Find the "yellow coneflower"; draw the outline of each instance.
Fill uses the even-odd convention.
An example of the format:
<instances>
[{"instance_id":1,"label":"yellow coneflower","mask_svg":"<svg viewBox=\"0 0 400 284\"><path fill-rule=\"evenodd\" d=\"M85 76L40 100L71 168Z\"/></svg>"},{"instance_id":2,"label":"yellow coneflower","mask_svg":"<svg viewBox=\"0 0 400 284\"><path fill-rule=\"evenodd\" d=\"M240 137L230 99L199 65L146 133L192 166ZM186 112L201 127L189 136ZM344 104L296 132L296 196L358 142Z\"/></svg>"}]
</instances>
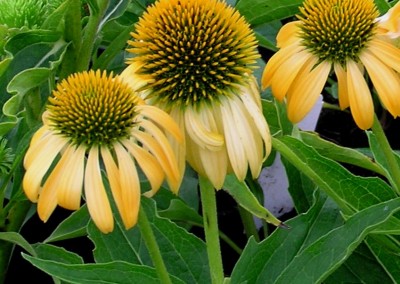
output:
<instances>
[{"instance_id":1,"label":"yellow coneflower","mask_svg":"<svg viewBox=\"0 0 400 284\"><path fill-rule=\"evenodd\" d=\"M282 27L277 36L277 45L280 49L268 62L263 74L262 83L264 88L270 86L275 97L281 101L286 97L288 116L292 122L297 123L311 110L323 88L333 66L338 82L338 90L339 104L342 109L349 107L356 123L360 129L368 129L373 125L374 109L369 87L364 76L364 69L366 69L384 107L395 117L400 115L400 79L397 72L400 72L400 51L385 37L376 20L378 12L373 0L305 0L300 10L299 21L291 22Z\"/></svg>"},{"instance_id":2,"label":"yellow coneflower","mask_svg":"<svg viewBox=\"0 0 400 284\"><path fill-rule=\"evenodd\" d=\"M239 179L243 180L249 167L254 178L259 175L263 159L269 154L271 145L269 129L261 110L261 102L258 87L252 72L258 55L255 37L249 26L238 12L223 1L215 0L160 0L148 8L136 25L128 51L135 55L128 61L129 65L121 75L133 88L140 91L142 96L151 103L167 111L185 132L186 149L173 144L179 158L180 168L184 168L185 156L190 165L201 175L208 178L216 188L221 188L227 173L234 172Z\"/></svg>"},{"instance_id":3,"label":"yellow coneflower","mask_svg":"<svg viewBox=\"0 0 400 284\"><path fill-rule=\"evenodd\" d=\"M146 105L129 86L116 77L99 72L89 71L72 75L58 84L43 116L43 125L34 135L24 161L26 171L23 181L23 189L30 200L38 203L38 215L46 222L58 204L66 209L77 210L80 206L83 187L89 212L94 222L103 233L112 232L114 224L112 210L102 178L101 170L103 164L107 176L113 198L125 227L130 228L136 224L139 208L141 189L137 166L141 169L148 179L152 189L144 194L150 196L158 190L165 178L173 191L177 192L179 185L179 173L175 157L163 131L166 130L179 141L183 140L176 123L163 111L153 106Z\"/></svg>"}]
</instances>

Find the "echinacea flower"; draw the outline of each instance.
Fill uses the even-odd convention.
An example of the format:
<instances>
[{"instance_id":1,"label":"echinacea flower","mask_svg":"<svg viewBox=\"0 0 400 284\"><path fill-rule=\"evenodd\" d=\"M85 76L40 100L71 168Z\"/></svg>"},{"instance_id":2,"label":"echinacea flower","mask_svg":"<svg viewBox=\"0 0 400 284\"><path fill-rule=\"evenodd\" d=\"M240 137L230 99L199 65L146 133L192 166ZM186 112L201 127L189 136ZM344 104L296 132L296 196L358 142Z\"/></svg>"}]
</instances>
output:
<instances>
[{"instance_id":1,"label":"echinacea flower","mask_svg":"<svg viewBox=\"0 0 400 284\"><path fill-rule=\"evenodd\" d=\"M311 110L323 88L332 68L337 76L339 105L343 109L349 107L356 124L362 129L367 129L372 126L374 114L374 108L370 89L364 75L366 70L374 86L382 104L395 118L400 114L400 79L398 73L400 69L400 52L378 26L377 18L378 12L373 0L305 0L300 10L299 20L287 24L282 27L277 36L277 45L280 49L268 62L263 73L262 84L264 88L270 86L274 96L281 102L286 96L288 117L292 122L297 123Z\"/></svg>"},{"instance_id":2,"label":"echinacea flower","mask_svg":"<svg viewBox=\"0 0 400 284\"><path fill-rule=\"evenodd\" d=\"M165 178L173 192L177 192L179 185L179 173L175 157L164 133L166 130L180 142L183 138L175 122L164 112L156 107L147 105L130 88L117 77L99 72L90 71L74 74L59 83L51 98L43 117L43 126L34 134L24 160L25 174L23 181L23 189L30 200L38 203L38 214L43 221L47 221L57 204L67 209L76 210L80 207L82 190L83 187L89 212L94 222L103 233L112 232L114 223L113 215L106 189L102 179L103 164L117 209L126 228L130 228L136 224L138 215L141 192L138 167L147 178L152 189L144 194L150 196L158 190Z\"/></svg>"},{"instance_id":3,"label":"echinacea flower","mask_svg":"<svg viewBox=\"0 0 400 284\"><path fill-rule=\"evenodd\" d=\"M249 167L254 178L258 176L264 159L269 154L271 146L269 129L261 110L261 101L257 84L252 72L258 55L256 39L248 24L238 12L223 1L215 0L160 0L148 8L136 25L128 51L135 55L128 61L129 65L120 76L142 95L148 102L162 108L171 115L185 133L186 149L171 142L179 158L180 168L184 167L185 157L190 165L201 175L209 179L216 189L221 188L227 174L233 172L240 180L244 179Z\"/></svg>"}]
</instances>

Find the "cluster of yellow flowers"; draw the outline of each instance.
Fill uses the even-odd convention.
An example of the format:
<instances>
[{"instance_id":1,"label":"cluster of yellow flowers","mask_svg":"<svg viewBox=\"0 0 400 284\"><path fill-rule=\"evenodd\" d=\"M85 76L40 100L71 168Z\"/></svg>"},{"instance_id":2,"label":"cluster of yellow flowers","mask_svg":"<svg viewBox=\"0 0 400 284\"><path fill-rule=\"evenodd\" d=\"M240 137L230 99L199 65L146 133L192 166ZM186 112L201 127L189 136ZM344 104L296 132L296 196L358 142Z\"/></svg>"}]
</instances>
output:
<instances>
[{"instance_id":1,"label":"cluster of yellow flowers","mask_svg":"<svg viewBox=\"0 0 400 284\"><path fill-rule=\"evenodd\" d=\"M45 222L58 205L73 210L80 208L82 188L91 217L100 230L105 233L113 231L114 219L106 187L102 178L102 169L105 172L113 199L126 228L136 225L142 191L138 170L146 176L152 188L144 196L151 196L157 192L165 179L173 192L177 193L184 174L186 162L201 175L209 179L216 189L222 188L227 173L233 173L243 181L249 169L254 179L259 175L263 162L271 151L271 139L267 122L262 113L259 88L253 72L258 54L255 36L249 25L237 11L220 0L160 0L149 7L137 23L127 50L135 56L127 60L128 66L120 75L115 76L99 71L91 71L74 74L60 83L49 100L47 109L43 115L43 125L33 137L24 162L26 170L23 187L29 199L38 203L38 214ZM333 67L338 80L340 108L350 108L358 127L364 129L371 127L374 110L370 91L363 74L366 69L383 104L394 117L400 115L400 77L400 52L389 39L398 35L398 5L380 18L372 0L305 0L298 21L286 24L277 35L277 44L280 49L268 62L261 80L263 88L271 87L274 96L281 101L286 98L289 118L295 123L301 120L313 106Z\"/></svg>"}]
</instances>

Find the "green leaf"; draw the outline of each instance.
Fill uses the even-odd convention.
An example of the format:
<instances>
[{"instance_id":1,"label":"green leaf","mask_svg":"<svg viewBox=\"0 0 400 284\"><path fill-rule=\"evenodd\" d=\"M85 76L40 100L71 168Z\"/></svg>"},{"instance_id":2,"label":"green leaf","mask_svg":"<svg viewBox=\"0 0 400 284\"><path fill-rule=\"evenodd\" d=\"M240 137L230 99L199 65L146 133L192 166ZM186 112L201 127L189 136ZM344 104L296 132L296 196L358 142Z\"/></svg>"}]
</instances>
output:
<instances>
[{"instance_id":1,"label":"green leaf","mask_svg":"<svg viewBox=\"0 0 400 284\"><path fill-rule=\"evenodd\" d=\"M392 214L400 209L400 198L395 199L372 206L357 213L347 220L344 225L328 233L313 243L300 253L282 273L275 283L319 283L337 268L373 229L386 221Z\"/></svg>"},{"instance_id":2,"label":"green leaf","mask_svg":"<svg viewBox=\"0 0 400 284\"><path fill-rule=\"evenodd\" d=\"M173 199L175 200L171 200L170 206L166 209L164 210L160 210L158 213L161 217L176 221L180 221L187 222L190 224L194 224L198 226L202 226L203 224L203 219L201 215L192 208L190 207L180 199Z\"/></svg>"},{"instance_id":3,"label":"green leaf","mask_svg":"<svg viewBox=\"0 0 400 284\"><path fill-rule=\"evenodd\" d=\"M62 221L52 233L44 242L48 243L58 241L70 239L86 235L86 228L90 218L86 204L78 210L72 213L69 217Z\"/></svg>"},{"instance_id":4,"label":"green leaf","mask_svg":"<svg viewBox=\"0 0 400 284\"><path fill-rule=\"evenodd\" d=\"M339 268L323 282L327 284L346 283L367 283L371 284L380 283L392 283L394 279L391 279L385 270L377 260L368 247L362 242L360 245Z\"/></svg>"},{"instance_id":5,"label":"green leaf","mask_svg":"<svg viewBox=\"0 0 400 284\"><path fill-rule=\"evenodd\" d=\"M336 162L319 155L317 151L303 142L295 138L289 136L285 136L280 138L273 138L273 146L276 150L300 171L310 178L318 187L326 192L340 207L344 214L349 215L375 204L395 198L396 196L392 189L381 179L374 177L365 177L355 176Z\"/></svg>"},{"instance_id":6,"label":"green leaf","mask_svg":"<svg viewBox=\"0 0 400 284\"><path fill-rule=\"evenodd\" d=\"M247 20L251 25L257 25L287 18L292 16L298 13L298 6L302 4L303 0L239 0L236 7L239 11Z\"/></svg>"},{"instance_id":7,"label":"green leaf","mask_svg":"<svg viewBox=\"0 0 400 284\"><path fill-rule=\"evenodd\" d=\"M367 238L366 242L368 246L379 261L385 269L392 279L393 283L400 283L400 245L398 240L395 240L393 236L377 235L372 235Z\"/></svg>"},{"instance_id":8,"label":"green leaf","mask_svg":"<svg viewBox=\"0 0 400 284\"><path fill-rule=\"evenodd\" d=\"M305 214L301 214L285 223L291 228L289 230L280 228L276 230L266 239L258 244L251 237L249 240L242 254L233 271L231 278L231 283L263 283L273 283L282 271L288 266L295 256L304 249L306 244L310 244L331 230L343 224L342 219L335 203L331 200L326 198L326 196L320 196L310 210Z\"/></svg>"},{"instance_id":9,"label":"green leaf","mask_svg":"<svg viewBox=\"0 0 400 284\"><path fill-rule=\"evenodd\" d=\"M208 269L208 261L205 243L201 240L169 220L159 217L155 211L155 203L152 199L143 198L141 202L146 212L159 245L163 259L169 273L181 279L186 283L210 283L210 277ZM126 261L131 263L151 265L151 261L137 227L126 231L118 219L113 232L109 234L103 234L92 224L89 225L88 230L89 236L95 245L94 255L97 262L106 262L118 260Z\"/></svg>"},{"instance_id":10,"label":"green leaf","mask_svg":"<svg viewBox=\"0 0 400 284\"><path fill-rule=\"evenodd\" d=\"M282 222L275 217L263 206L262 206L246 184L238 180L234 174L229 174L231 175L227 175L223 187L223 189L227 192L232 195L232 196L236 201L239 205L257 217L263 219L267 222L272 224L276 226L280 226L283 225Z\"/></svg>"},{"instance_id":11,"label":"green leaf","mask_svg":"<svg viewBox=\"0 0 400 284\"><path fill-rule=\"evenodd\" d=\"M232 274L231 283L265 283L320 283L350 256L353 251L373 229L385 222L396 211L400 209L400 197L392 200L367 208L355 214L342 225L336 228L332 226L333 222L338 216L337 211L327 210L318 203L305 215L301 215L287 222L293 229L285 231L281 229L277 230L263 242L257 244L251 239L244 251ZM311 234L313 238L309 237L311 231L321 226L325 226L324 230L320 230L318 234ZM326 222L325 214L331 217L331 221ZM330 231L326 232L330 225Z\"/></svg>"},{"instance_id":12,"label":"green leaf","mask_svg":"<svg viewBox=\"0 0 400 284\"><path fill-rule=\"evenodd\" d=\"M318 134L309 132L304 132L300 132L302 141L303 141L308 145L312 147L320 154L325 157L341 162L357 166L374 172L385 176L384 170L376 163L369 157L358 151L354 149L349 148L340 146L336 144L323 139L318 136Z\"/></svg>"},{"instance_id":13,"label":"green leaf","mask_svg":"<svg viewBox=\"0 0 400 284\"><path fill-rule=\"evenodd\" d=\"M20 246L21 247L29 253L34 256L36 256L36 254L35 250L19 233L15 232L0 232L0 240L1 240L13 243Z\"/></svg>"},{"instance_id":14,"label":"green leaf","mask_svg":"<svg viewBox=\"0 0 400 284\"><path fill-rule=\"evenodd\" d=\"M119 284L144 283L148 284L155 283L160 284L155 269L150 267L132 264L125 262L117 261L108 263L96 264L67 264L59 262L32 257L23 253L22 256L34 266L53 276L70 283L83 284L96 284L100 283ZM171 278L173 283L185 283L173 276Z\"/></svg>"},{"instance_id":15,"label":"green leaf","mask_svg":"<svg viewBox=\"0 0 400 284\"><path fill-rule=\"evenodd\" d=\"M56 246L47 244L39 244L34 246L37 254L36 258L37 257L44 260L49 260L62 263L69 264L83 264L83 260L82 257L72 252L68 251L61 247Z\"/></svg>"}]
</instances>

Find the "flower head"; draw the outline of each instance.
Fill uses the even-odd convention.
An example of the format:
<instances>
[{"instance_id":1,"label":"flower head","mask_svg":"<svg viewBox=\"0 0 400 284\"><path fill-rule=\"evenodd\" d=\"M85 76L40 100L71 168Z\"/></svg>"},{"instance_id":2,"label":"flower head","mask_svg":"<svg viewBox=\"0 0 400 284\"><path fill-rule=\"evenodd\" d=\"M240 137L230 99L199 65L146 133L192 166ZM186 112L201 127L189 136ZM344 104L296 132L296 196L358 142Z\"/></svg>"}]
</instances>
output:
<instances>
[{"instance_id":1,"label":"flower head","mask_svg":"<svg viewBox=\"0 0 400 284\"><path fill-rule=\"evenodd\" d=\"M160 0L148 8L137 24L128 50L135 55L128 61L129 65L121 75L134 89L139 91L145 99L167 111L185 131L186 148L174 147L179 156L180 167L184 167L185 155L190 165L200 174L209 178L216 188L221 188L227 173L234 172L240 179L244 179L249 166L254 177L258 175L264 158L268 155L271 146L268 127L260 109L260 96L256 82L252 74L258 54L255 36L242 16L225 2L217 0Z\"/></svg>"},{"instance_id":2,"label":"flower head","mask_svg":"<svg viewBox=\"0 0 400 284\"><path fill-rule=\"evenodd\" d=\"M113 231L113 216L105 185L103 183L101 171L103 164L114 201L126 228L134 226L137 220L141 191L137 165L148 179L152 189L144 194L150 196L158 190L165 177L172 190L176 192L179 187L179 173L176 163L176 159L165 137L164 130L168 131L178 140L183 141L176 124L166 113L155 107L146 105L132 90L117 77L109 76L105 73L91 71L74 74L61 82L53 93L43 117L43 125L34 135L24 161L26 171L23 181L23 187L28 198L34 202L38 202L38 213L40 218L46 222L57 205L73 210L80 208L82 187L84 189L86 202L92 219L100 230L105 233Z\"/></svg>"},{"instance_id":3,"label":"flower head","mask_svg":"<svg viewBox=\"0 0 400 284\"><path fill-rule=\"evenodd\" d=\"M262 81L263 87L271 87L273 94L278 100L283 100L286 96L289 120L297 123L311 110L323 88L333 66L338 82L339 105L343 109L349 107L357 125L363 130L372 127L374 109L371 94L364 76L365 68L383 104L394 117L400 115L400 79L397 72L400 72L400 51L383 34L376 21L378 11L372 0L305 0L300 10L299 20L289 23L282 27L277 37L277 44L280 49L268 62L263 74Z\"/></svg>"}]
</instances>

